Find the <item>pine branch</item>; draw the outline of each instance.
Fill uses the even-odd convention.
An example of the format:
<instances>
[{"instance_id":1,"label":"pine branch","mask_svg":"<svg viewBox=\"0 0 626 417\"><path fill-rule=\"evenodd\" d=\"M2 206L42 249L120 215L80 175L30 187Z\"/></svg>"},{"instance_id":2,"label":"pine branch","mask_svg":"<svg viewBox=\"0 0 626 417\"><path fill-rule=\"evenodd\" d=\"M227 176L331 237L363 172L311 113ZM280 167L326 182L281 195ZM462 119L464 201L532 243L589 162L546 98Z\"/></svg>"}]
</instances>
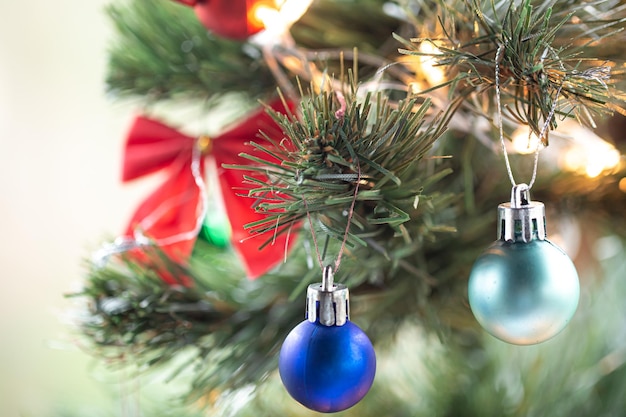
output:
<instances>
[{"instance_id":1,"label":"pine branch","mask_svg":"<svg viewBox=\"0 0 626 417\"><path fill-rule=\"evenodd\" d=\"M347 241L353 246L367 246L367 240L373 238L386 243L394 237L399 238L406 245L421 239L420 235L429 233L420 219L428 205L423 203L432 198L424 191L450 172L443 168L428 173L433 166L428 160L427 154L435 140L445 132L446 115L427 121L426 116L430 106L428 101L418 106L415 101L407 100L392 105L382 93L373 95L368 93L361 103L355 87L345 95L346 107L342 108L337 96L344 93L323 92L303 101L300 120L291 116L272 113L283 129L286 139L275 147L279 151L271 151L261 145L253 144L258 152L242 156L254 162L253 169L269 176L268 182L249 178L251 189L248 194L252 198L262 198L256 209L268 217L248 226L253 234L269 232L313 218L323 233L341 241L346 229L346 212L355 200ZM271 161L257 155L264 153L271 157ZM230 167L249 170L250 166ZM405 224L411 220L410 230Z\"/></svg>"},{"instance_id":2,"label":"pine branch","mask_svg":"<svg viewBox=\"0 0 626 417\"><path fill-rule=\"evenodd\" d=\"M436 11L444 14L440 27L431 28L431 34L408 41L396 36L405 46L400 52L409 56L432 58L449 72L449 81L429 88L426 92L451 85L449 94L467 97L468 103L471 96L494 92L496 63L499 65L503 105L509 116L519 123L526 124L547 144L547 134L542 135L545 122L549 120L549 129L555 129L559 118L574 117L581 123L595 127L594 116L604 116L616 111L623 112L624 97L615 90L615 80L610 78L612 63L603 57L593 55L593 45L608 41L622 30L626 20L624 7L615 8L615 2L601 0L589 3L589 8L572 7L572 2L545 1L534 4L529 0L525 0L519 4L515 2L471 0L448 5ZM423 42L432 44L436 52L426 52L419 48ZM492 114L493 110L482 107L475 112ZM596 11L597 16L589 15L590 11ZM553 111L558 116L551 119Z\"/></svg>"},{"instance_id":3,"label":"pine branch","mask_svg":"<svg viewBox=\"0 0 626 417\"><path fill-rule=\"evenodd\" d=\"M132 0L107 7L107 11L117 30L117 37L109 51L108 89L112 94L122 97L138 97L150 101L170 99L199 101L211 104L226 95L239 94L252 101L275 94L276 82L263 58L260 48L252 43L227 40L211 34L198 20L191 8L179 5L170 0ZM390 33L397 31L404 33L402 22L384 13L382 0L371 0L355 2L339 2L331 0L315 1L303 18L292 28L293 36L298 46L310 49L321 49L326 56L331 51L352 50L357 47L366 53L392 57L397 56L395 44L391 42ZM371 21L376 21L377 25L372 28ZM336 58L325 63L338 62Z\"/></svg>"},{"instance_id":4,"label":"pine branch","mask_svg":"<svg viewBox=\"0 0 626 417\"><path fill-rule=\"evenodd\" d=\"M624 8L611 1L586 2L588 8L602 10L602 17L615 6L616 19L594 20L569 15L575 2L526 2L457 0L449 2L407 1L407 11L419 9L424 15L408 17L421 28L442 20L437 37L434 26L417 42L405 42L407 56L420 58L419 42L433 42L440 50L433 56L450 71L450 92L460 95L447 112L437 115L430 102L420 97L398 101L382 93L361 95L353 84L347 90L304 94L300 118L274 114L286 137L270 149L253 143L247 157L269 181L248 177L249 197L268 218L249 227L254 234L293 224L300 225L320 238L319 251L332 257L339 250L352 204L346 251L337 280L350 285L353 317L378 346L388 343L409 320L429 333L455 338L464 348L454 360L464 364L478 342L465 297L468 267L495 235L495 207L508 197L510 189L497 156L477 146L465 135L442 141L446 127L454 111L494 88L495 51L503 45L502 83L510 114L538 129L555 102L560 116L609 113L616 98L601 57L592 53L596 43L612 37L619 28ZM214 389L221 393L250 384L259 385L275 370L277 350L285 336L303 317L305 286L320 279L310 238L303 232L302 243L290 254L286 264L256 281L246 281L233 253L210 246L200 239L188 266L175 264L156 249L154 254L170 271L191 277L192 287L167 286L149 266L128 260L89 270L84 290L74 296L87 301L80 326L95 354L113 360L129 351L148 369L170 365L184 349L192 359L183 367L194 375L188 399L195 399ZM154 100L174 98L216 100L234 91L255 99L274 92L275 82L254 46L212 38L188 9L166 0L157 6L152 2L134 0L128 5L109 8L122 36L112 52L109 86L118 95L147 95ZM361 3L320 0L293 30L298 44L314 48L351 48L358 38L360 48L382 63L394 55L380 33L402 25L382 12L383 0L365 0ZM571 201L608 222L622 219L625 195L616 185L624 175L623 170L606 179L606 186L572 180L571 175L537 181L537 198L557 207L565 189ZM441 410L455 411L481 407L461 395L449 394ZM465 369L477 399L485 398L479 383L495 369ZM393 404L389 390L377 390L385 399L367 415L383 414ZM413 415L416 409L406 404L397 415ZM497 397L495 410L502 410L508 399ZM532 411L532 404L526 403L519 409ZM455 155L454 159L440 159L439 155ZM335 16L338 22L322 29ZM371 29L371 21L384 23ZM460 383L458 393L468 388Z\"/></svg>"},{"instance_id":5,"label":"pine branch","mask_svg":"<svg viewBox=\"0 0 626 417\"><path fill-rule=\"evenodd\" d=\"M303 319L306 285L320 280L319 268L307 268L311 255L303 242L289 256L287 264L255 281L246 280L236 258L229 250L216 248L199 239L188 267L168 261L155 249L155 254L172 272L192 277L193 287L175 287L166 285L148 263L137 264L128 259L122 265L112 262L104 268L90 268L81 293L70 295L86 302L78 313L80 328L90 352L114 366L129 351L142 369L169 369L173 377L185 370L193 377L187 400L193 400L214 390L220 394L249 384L260 385L275 369L278 349L287 333ZM377 236L364 237L369 247L356 246L348 249L336 279L350 286L352 319L364 329L377 347L389 345L408 318L426 332L437 332L444 340L459 337L464 345L476 326L465 299L468 272L477 255L495 238L495 208L510 194L510 185L501 179L497 156L471 145L473 141L446 141L443 151L470 157L448 160L454 171L435 185L450 194L427 192L433 199L418 203L432 204L430 211L424 211L420 230L424 231L442 224L456 227L457 233L424 234L411 245L395 238L384 240ZM586 210L582 216L625 234L619 227L626 196L615 185L624 175L623 169L607 180L606 187L594 187L595 181L581 182L566 176L539 180L534 198L566 215L575 207ZM477 179L472 204L460 197L467 176ZM171 370L172 363L183 351L190 360L180 368ZM338 248L339 243L334 241L328 251Z\"/></svg>"},{"instance_id":6,"label":"pine branch","mask_svg":"<svg viewBox=\"0 0 626 417\"><path fill-rule=\"evenodd\" d=\"M191 8L179 5L170 0L132 0L127 2L109 6L107 11L118 33L109 53L108 88L111 93L121 96L137 96L149 100L171 99L209 101L227 94L240 93L252 99L272 94L275 83L271 74L261 58L261 51L253 45L224 39L213 35L202 26Z\"/></svg>"},{"instance_id":7,"label":"pine branch","mask_svg":"<svg viewBox=\"0 0 626 417\"><path fill-rule=\"evenodd\" d=\"M172 377L187 368L192 370L193 380L189 395L190 401L214 389L225 390L251 383L257 383L276 366L274 358L283 336L303 318L303 303L287 303L288 294L306 274L299 265L284 268L280 274L268 274L260 281L247 281L233 253L214 247L199 240L195 249L200 255L193 259L189 268L164 259L156 247L152 256L160 257L170 270L193 277L193 287L169 286L144 264L137 264L128 258L122 263L112 263L104 268L93 267L83 290L70 296L86 301L85 310L79 315L81 332L86 336L94 354L107 358L113 364L116 357L123 358L126 352L132 351L134 360L147 369L154 369L169 365L173 359L183 351L192 351L191 361L172 371Z\"/></svg>"},{"instance_id":8,"label":"pine branch","mask_svg":"<svg viewBox=\"0 0 626 417\"><path fill-rule=\"evenodd\" d=\"M328 0L315 0L307 12L293 27L291 32L298 46L311 50L345 49L350 50L356 48L363 53L374 54L381 57L392 58L397 57L397 46L391 39L391 33L409 33L413 30L407 23L386 13L384 9L387 0L350 0L346 1Z\"/></svg>"}]
</instances>

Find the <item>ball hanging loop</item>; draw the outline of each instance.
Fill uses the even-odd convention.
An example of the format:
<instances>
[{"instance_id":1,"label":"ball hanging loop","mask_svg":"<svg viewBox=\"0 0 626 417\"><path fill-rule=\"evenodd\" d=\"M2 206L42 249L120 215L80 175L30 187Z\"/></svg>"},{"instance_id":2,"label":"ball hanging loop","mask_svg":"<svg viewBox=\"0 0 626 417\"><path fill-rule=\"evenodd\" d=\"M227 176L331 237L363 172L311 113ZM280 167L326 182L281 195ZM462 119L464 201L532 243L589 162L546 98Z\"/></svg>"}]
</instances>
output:
<instances>
[{"instance_id":1,"label":"ball hanging loop","mask_svg":"<svg viewBox=\"0 0 626 417\"><path fill-rule=\"evenodd\" d=\"M307 290L306 319L294 328L285 339L279 355L279 370L281 379L286 389L294 399L310 409L320 412L329 413L341 411L353 406L365 396L373 383L376 367L376 359L374 349L367 335L357 326L349 320L349 291L345 285L334 283L333 267L327 266L323 270L322 283L310 284Z\"/></svg>"},{"instance_id":2,"label":"ball hanging loop","mask_svg":"<svg viewBox=\"0 0 626 417\"><path fill-rule=\"evenodd\" d=\"M572 261L561 249L546 239L545 204L530 200L529 188L525 183L513 186L510 203L500 204L498 208L498 239L479 256L471 270L468 286L468 296L471 310L482 327L495 337L512 344L529 345L543 342L553 337L566 327L577 308L580 290L577 272Z\"/></svg>"},{"instance_id":3,"label":"ball hanging loop","mask_svg":"<svg viewBox=\"0 0 626 417\"><path fill-rule=\"evenodd\" d=\"M313 284L309 285L307 292L306 316L308 321L312 323L318 322L325 326L343 326L349 318L349 292L346 286L341 284L334 284L334 274L331 266L325 266L323 273L323 278L321 283Z\"/></svg>"},{"instance_id":4,"label":"ball hanging loop","mask_svg":"<svg viewBox=\"0 0 626 417\"><path fill-rule=\"evenodd\" d=\"M322 282L322 291L329 292L333 291L334 283L334 274L330 265L329 265L324 268Z\"/></svg>"}]
</instances>

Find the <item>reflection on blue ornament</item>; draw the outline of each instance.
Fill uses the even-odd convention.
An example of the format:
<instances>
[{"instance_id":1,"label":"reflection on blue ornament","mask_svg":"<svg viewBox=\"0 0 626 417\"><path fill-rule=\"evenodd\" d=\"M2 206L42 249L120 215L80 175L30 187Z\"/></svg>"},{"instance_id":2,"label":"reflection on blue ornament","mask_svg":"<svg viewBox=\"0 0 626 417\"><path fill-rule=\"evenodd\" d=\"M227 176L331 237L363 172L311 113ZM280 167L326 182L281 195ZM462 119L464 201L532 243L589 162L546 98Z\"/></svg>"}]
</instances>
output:
<instances>
[{"instance_id":1,"label":"reflection on blue ornament","mask_svg":"<svg viewBox=\"0 0 626 417\"><path fill-rule=\"evenodd\" d=\"M376 369L376 361L374 349L366 334L357 326L349 321L340 326L328 326L305 320L291 331L284 342L279 355L279 372L284 385L291 396L305 406L315 411L328 413L337 412L351 407L361 400L369 390L373 382Z\"/></svg>"}]
</instances>

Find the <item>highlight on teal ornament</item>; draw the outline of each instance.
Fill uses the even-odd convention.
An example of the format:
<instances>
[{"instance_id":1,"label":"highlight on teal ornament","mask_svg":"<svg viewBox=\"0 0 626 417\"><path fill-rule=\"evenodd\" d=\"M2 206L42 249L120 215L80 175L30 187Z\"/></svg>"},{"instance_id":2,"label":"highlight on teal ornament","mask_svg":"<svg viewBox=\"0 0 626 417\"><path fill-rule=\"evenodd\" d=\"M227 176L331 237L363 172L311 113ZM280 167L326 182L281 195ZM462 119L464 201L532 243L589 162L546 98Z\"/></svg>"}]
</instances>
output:
<instances>
[{"instance_id":1,"label":"highlight on teal ornament","mask_svg":"<svg viewBox=\"0 0 626 417\"><path fill-rule=\"evenodd\" d=\"M542 203L530 201L528 186L521 184L513 188L511 202L499 205L498 240L485 250L476 261L471 271L468 286L468 296L471 309L477 321L489 333L499 339L512 344L529 345L540 343L553 338L565 328L572 318L577 308L580 294L580 289L577 271L571 259L557 246L545 238L545 209Z\"/></svg>"},{"instance_id":2,"label":"highlight on teal ornament","mask_svg":"<svg viewBox=\"0 0 626 417\"><path fill-rule=\"evenodd\" d=\"M365 396L373 384L376 370L376 360L374 348L366 334L356 325L349 320L349 297L348 290L344 285L332 283L332 270L328 266L324 271L323 283L310 285L307 291L307 318L293 329L286 338L281 348L279 356L279 371L281 379L288 393L297 401L306 407L315 411L326 413L332 413L344 410L353 406Z\"/></svg>"}]
</instances>

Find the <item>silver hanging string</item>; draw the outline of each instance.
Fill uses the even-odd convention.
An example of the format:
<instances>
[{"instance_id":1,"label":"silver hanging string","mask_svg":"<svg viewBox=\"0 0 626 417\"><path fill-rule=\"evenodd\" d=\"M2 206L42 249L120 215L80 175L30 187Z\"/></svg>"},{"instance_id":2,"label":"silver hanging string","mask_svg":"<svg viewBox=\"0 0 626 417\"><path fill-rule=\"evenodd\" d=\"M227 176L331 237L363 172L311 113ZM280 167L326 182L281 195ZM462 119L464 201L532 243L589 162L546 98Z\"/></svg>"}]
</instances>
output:
<instances>
[{"instance_id":1,"label":"silver hanging string","mask_svg":"<svg viewBox=\"0 0 626 417\"><path fill-rule=\"evenodd\" d=\"M333 273L335 274L339 269L347 240L352 219L356 202L358 196L359 186L361 179L361 171L358 159L355 161L357 170L357 179L355 183L355 187L350 207L347 214L347 224L344 233L340 249L336 260L335 260ZM302 200L304 204L315 249L319 264L323 271L326 267L324 264L317 240L313 224L312 217L309 210L307 202L303 194L302 196Z\"/></svg>"},{"instance_id":2,"label":"silver hanging string","mask_svg":"<svg viewBox=\"0 0 626 417\"><path fill-rule=\"evenodd\" d=\"M495 80L496 96L497 114L498 118L497 123L499 131L499 136L501 147L504 157L508 176L513 187L518 184L514 177L504 139L503 122L501 98L500 77L500 64L505 47L505 43L501 43L498 48L495 57ZM534 160L531 180L528 185L530 191L536 179L538 168L539 153L542 144L542 140L545 136L550 123L554 116L559 97L565 80L563 80L558 89L550 111L542 127L534 154ZM541 57L542 63L547 53L552 48L547 47Z\"/></svg>"}]
</instances>

